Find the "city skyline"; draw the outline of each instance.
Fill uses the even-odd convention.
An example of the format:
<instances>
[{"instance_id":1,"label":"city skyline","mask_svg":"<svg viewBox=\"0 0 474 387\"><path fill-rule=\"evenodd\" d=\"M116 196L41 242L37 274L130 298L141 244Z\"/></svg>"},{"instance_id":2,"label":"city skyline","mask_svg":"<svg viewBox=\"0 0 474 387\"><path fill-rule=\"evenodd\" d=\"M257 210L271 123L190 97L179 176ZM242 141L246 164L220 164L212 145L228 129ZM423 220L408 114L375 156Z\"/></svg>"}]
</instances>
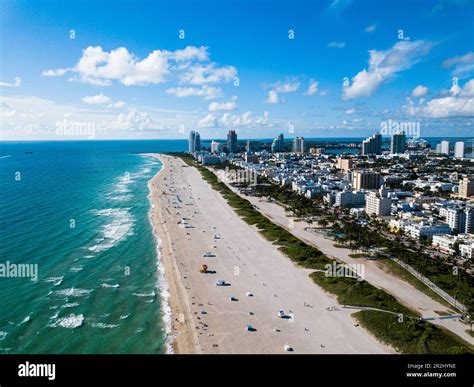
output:
<instances>
[{"instance_id":1,"label":"city skyline","mask_svg":"<svg viewBox=\"0 0 474 387\"><path fill-rule=\"evenodd\" d=\"M1 12L3 57L0 81L0 140L137 139L186 139L191 131L199 131L203 138L224 139L228 130L236 130L240 138L270 139L283 132L286 137L322 138L358 138L370 136L391 122L418 125L421 137L462 137L470 133L474 111L474 44L469 22L473 9L467 1L386 2L383 9L377 9L371 1L332 1L300 2L298 7L280 2L273 4L223 2L218 9L210 2L193 6L192 2L184 2L178 7L167 2L159 5L141 1L134 7L117 4L112 11L105 4L71 3L66 10L57 2L3 3ZM205 16L213 14L212 24Z\"/></svg>"}]
</instances>

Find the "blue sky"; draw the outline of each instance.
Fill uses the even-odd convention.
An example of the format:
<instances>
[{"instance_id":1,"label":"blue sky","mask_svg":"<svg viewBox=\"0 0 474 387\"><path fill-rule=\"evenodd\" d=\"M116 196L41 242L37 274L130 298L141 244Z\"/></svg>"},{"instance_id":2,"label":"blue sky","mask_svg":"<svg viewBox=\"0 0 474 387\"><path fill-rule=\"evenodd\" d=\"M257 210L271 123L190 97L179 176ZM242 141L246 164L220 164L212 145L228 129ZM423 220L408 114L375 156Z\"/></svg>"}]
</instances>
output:
<instances>
[{"instance_id":1,"label":"blue sky","mask_svg":"<svg viewBox=\"0 0 474 387\"><path fill-rule=\"evenodd\" d=\"M8 1L1 1L0 139L27 139L186 138L190 130L198 130L204 138L223 138L228 129L236 129L242 138L270 138L282 132L289 137L360 137L375 133L385 122L420 122L421 136L471 136L474 114L474 3L465 0L371 1L344 0L312 1L176 1L172 2L108 1Z\"/></svg>"}]
</instances>

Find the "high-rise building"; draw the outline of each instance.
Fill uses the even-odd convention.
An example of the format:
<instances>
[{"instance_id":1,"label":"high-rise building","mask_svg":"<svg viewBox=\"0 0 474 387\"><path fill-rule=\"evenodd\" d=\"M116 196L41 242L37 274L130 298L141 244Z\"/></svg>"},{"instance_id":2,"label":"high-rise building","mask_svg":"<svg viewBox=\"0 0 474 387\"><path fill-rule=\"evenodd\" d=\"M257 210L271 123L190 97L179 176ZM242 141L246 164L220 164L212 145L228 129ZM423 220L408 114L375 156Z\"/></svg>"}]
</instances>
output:
<instances>
[{"instance_id":1,"label":"high-rise building","mask_svg":"<svg viewBox=\"0 0 474 387\"><path fill-rule=\"evenodd\" d=\"M354 191L359 191L363 189L377 189L381 187L383 183L383 177L378 173L370 171L354 171L352 178L352 187Z\"/></svg>"},{"instance_id":2,"label":"high-rise building","mask_svg":"<svg viewBox=\"0 0 474 387\"><path fill-rule=\"evenodd\" d=\"M449 155L449 149L450 145L449 141L443 140L440 144L440 152L438 153L442 154Z\"/></svg>"},{"instance_id":3,"label":"high-rise building","mask_svg":"<svg viewBox=\"0 0 474 387\"><path fill-rule=\"evenodd\" d=\"M337 168L342 170L344 171L348 171L352 169L354 163L352 158L342 158L342 157L338 159L337 164Z\"/></svg>"},{"instance_id":4,"label":"high-rise building","mask_svg":"<svg viewBox=\"0 0 474 387\"><path fill-rule=\"evenodd\" d=\"M229 153L236 153L237 151L238 145L237 134L235 130L229 130L227 136L227 148Z\"/></svg>"},{"instance_id":5,"label":"high-rise building","mask_svg":"<svg viewBox=\"0 0 474 387\"><path fill-rule=\"evenodd\" d=\"M362 144L362 155L380 155L382 150L382 135L378 133L377 133L363 141Z\"/></svg>"},{"instance_id":6,"label":"high-rise building","mask_svg":"<svg viewBox=\"0 0 474 387\"><path fill-rule=\"evenodd\" d=\"M400 133L396 133L392 135L391 140L391 153L394 154L398 154L403 153L405 152L406 140L406 136L404 132L403 131Z\"/></svg>"},{"instance_id":7,"label":"high-rise building","mask_svg":"<svg viewBox=\"0 0 474 387\"><path fill-rule=\"evenodd\" d=\"M464 158L465 154L465 143L461 141L455 143L454 153L454 157L457 158Z\"/></svg>"},{"instance_id":8,"label":"high-rise building","mask_svg":"<svg viewBox=\"0 0 474 387\"><path fill-rule=\"evenodd\" d=\"M465 177L459 181L459 196L463 198L467 198L474 195L474 178L471 176L467 176Z\"/></svg>"},{"instance_id":9,"label":"high-rise building","mask_svg":"<svg viewBox=\"0 0 474 387\"><path fill-rule=\"evenodd\" d=\"M374 214L377 216L386 216L390 215L391 211L391 198L387 197L387 193L383 186L378 191L370 192L366 197L366 213L370 215Z\"/></svg>"},{"instance_id":10,"label":"high-rise building","mask_svg":"<svg viewBox=\"0 0 474 387\"><path fill-rule=\"evenodd\" d=\"M279 134L277 138L273 140L271 147L271 151L274 153L279 152L283 152L284 150L284 136L283 134Z\"/></svg>"},{"instance_id":11,"label":"high-rise building","mask_svg":"<svg viewBox=\"0 0 474 387\"><path fill-rule=\"evenodd\" d=\"M457 207L448 208L446 212L446 223L450 226L451 231L455 231L459 233L464 233L466 224L466 213L465 209Z\"/></svg>"},{"instance_id":12,"label":"high-rise building","mask_svg":"<svg viewBox=\"0 0 474 387\"><path fill-rule=\"evenodd\" d=\"M298 153L304 153L304 138L302 137L295 137L293 140L293 152Z\"/></svg>"},{"instance_id":13,"label":"high-rise building","mask_svg":"<svg viewBox=\"0 0 474 387\"><path fill-rule=\"evenodd\" d=\"M219 154L223 152L223 144L219 142L213 140L211 143L211 152L217 154Z\"/></svg>"},{"instance_id":14,"label":"high-rise building","mask_svg":"<svg viewBox=\"0 0 474 387\"><path fill-rule=\"evenodd\" d=\"M189 153L190 152L200 151L201 149L200 133L193 131L191 131L189 135L188 146Z\"/></svg>"}]
</instances>

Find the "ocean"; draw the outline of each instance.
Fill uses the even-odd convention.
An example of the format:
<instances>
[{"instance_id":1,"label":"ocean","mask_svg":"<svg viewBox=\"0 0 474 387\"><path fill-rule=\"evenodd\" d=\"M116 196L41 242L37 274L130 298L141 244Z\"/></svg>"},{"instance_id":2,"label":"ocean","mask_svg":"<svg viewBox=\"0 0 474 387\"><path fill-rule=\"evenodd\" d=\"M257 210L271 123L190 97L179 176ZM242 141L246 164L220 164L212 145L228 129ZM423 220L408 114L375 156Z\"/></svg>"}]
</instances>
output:
<instances>
[{"instance_id":1,"label":"ocean","mask_svg":"<svg viewBox=\"0 0 474 387\"><path fill-rule=\"evenodd\" d=\"M80 353L85 354L108 353L166 353L169 349L168 335L170 320L165 301L166 289L149 215L150 209L148 182L161 168L160 160L138 154L144 152L182 151L188 147L185 140L171 141L123 141L0 143L0 264L37 264L38 276L36 282L28 278L0 278L0 353Z\"/></svg>"}]
</instances>

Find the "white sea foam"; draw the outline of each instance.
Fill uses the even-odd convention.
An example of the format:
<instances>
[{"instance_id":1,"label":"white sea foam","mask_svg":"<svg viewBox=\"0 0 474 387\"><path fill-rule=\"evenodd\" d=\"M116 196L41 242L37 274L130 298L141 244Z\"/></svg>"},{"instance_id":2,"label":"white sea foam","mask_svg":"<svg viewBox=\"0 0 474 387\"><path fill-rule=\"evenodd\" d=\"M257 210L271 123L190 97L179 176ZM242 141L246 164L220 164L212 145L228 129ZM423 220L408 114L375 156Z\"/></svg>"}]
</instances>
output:
<instances>
[{"instance_id":1,"label":"white sea foam","mask_svg":"<svg viewBox=\"0 0 474 387\"><path fill-rule=\"evenodd\" d=\"M101 227L102 237L97 239L94 246L89 247L89 251L96 252L104 251L117 245L121 241L127 238L128 236L133 235L135 219L131 213L129 208L109 208L105 209L97 210L92 211L95 215L109 218L110 222Z\"/></svg>"},{"instance_id":2,"label":"white sea foam","mask_svg":"<svg viewBox=\"0 0 474 387\"><path fill-rule=\"evenodd\" d=\"M79 303L75 302L71 303L67 303L61 306L61 308L69 308L77 306L79 306Z\"/></svg>"},{"instance_id":3,"label":"white sea foam","mask_svg":"<svg viewBox=\"0 0 474 387\"><path fill-rule=\"evenodd\" d=\"M167 353L173 353L172 341L174 340L172 332L172 316L171 307L169 303L169 299L170 295L169 290L169 285L165 275L165 270L160 249L161 243L158 233L152 220L152 211L155 206L152 200L151 184L149 180L148 186L150 191L148 197L149 201L151 204L149 214L149 220L152 226L153 234L156 242L157 264L158 280L156 285L159 290L160 298L160 306L162 313L162 319L165 325L166 337L166 347ZM162 164L160 159L159 165ZM162 167L159 172L163 171Z\"/></svg>"},{"instance_id":4,"label":"white sea foam","mask_svg":"<svg viewBox=\"0 0 474 387\"><path fill-rule=\"evenodd\" d=\"M152 292L148 293L134 293L132 294L138 297L155 297L156 295L155 291L153 290Z\"/></svg>"},{"instance_id":5,"label":"white sea foam","mask_svg":"<svg viewBox=\"0 0 474 387\"><path fill-rule=\"evenodd\" d=\"M70 289L65 289L56 291L56 294L63 296L70 297L68 296L75 297L80 297L89 295L92 291L92 290L83 289L77 288L68 288Z\"/></svg>"},{"instance_id":6,"label":"white sea foam","mask_svg":"<svg viewBox=\"0 0 474 387\"><path fill-rule=\"evenodd\" d=\"M71 314L67 317L59 318L50 325L52 327L62 327L70 329L76 328L82 326L84 322L84 318L83 314L76 315L72 314Z\"/></svg>"},{"instance_id":7,"label":"white sea foam","mask_svg":"<svg viewBox=\"0 0 474 387\"><path fill-rule=\"evenodd\" d=\"M8 334L8 333L4 331L0 331L0 340L3 340Z\"/></svg>"},{"instance_id":8,"label":"white sea foam","mask_svg":"<svg viewBox=\"0 0 474 387\"><path fill-rule=\"evenodd\" d=\"M101 287L106 288L118 288L121 286L118 284L111 284L103 283L102 282Z\"/></svg>"},{"instance_id":9,"label":"white sea foam","mask_svg":"<svg viewBox=\"0 0 474 387\"><path fill-rule=\"evenodd\" d=\"M54 284L54 286L58 286L61 285L64 277L62 276L60 277L51 277L44 280L44 281L49 283L50 282Z\"/></svg>"},{"instance_id":10,"label":"white sea foam","mask_svg":"<svg viewBox=\"0 0 474 387\"><path fill-rule=\"evenodd\" d=\"M92 323L91 326L95 328L110 329L115 328L119 326L119 324L109 324L103 323L99 322L101 323Z\"/></svg>"},{"instance_id":11,"label":"white sea foam","mask_svg":"<svg viewBox=\"0 0 474 387\"><path fill-rule=\"evenodd\" d=\"M27 316L18 324L21 325L25 323L30 321L31 317L30 315Z\"/></svg>"},{"instance_id":12,"label":"white sea foam","mask_svg":"<svg viewBox=\"0 0 474 387\"><path fill-rule=\"evenodd\" d=\"M127 318L131 315L129 314L125 315L120 316L120 320L128 319Z\"/></svg>"},{"instance_id":13,"label":"white sea foam","mask_svg":"<svg viewBox=\"0 0 474 387\"><path fill-rule=\"evenodd\" d=\"M70 270L72 272L78 272L84 269L82 268L84 267L71 267Z\"/></svg>"}]
</instances>

